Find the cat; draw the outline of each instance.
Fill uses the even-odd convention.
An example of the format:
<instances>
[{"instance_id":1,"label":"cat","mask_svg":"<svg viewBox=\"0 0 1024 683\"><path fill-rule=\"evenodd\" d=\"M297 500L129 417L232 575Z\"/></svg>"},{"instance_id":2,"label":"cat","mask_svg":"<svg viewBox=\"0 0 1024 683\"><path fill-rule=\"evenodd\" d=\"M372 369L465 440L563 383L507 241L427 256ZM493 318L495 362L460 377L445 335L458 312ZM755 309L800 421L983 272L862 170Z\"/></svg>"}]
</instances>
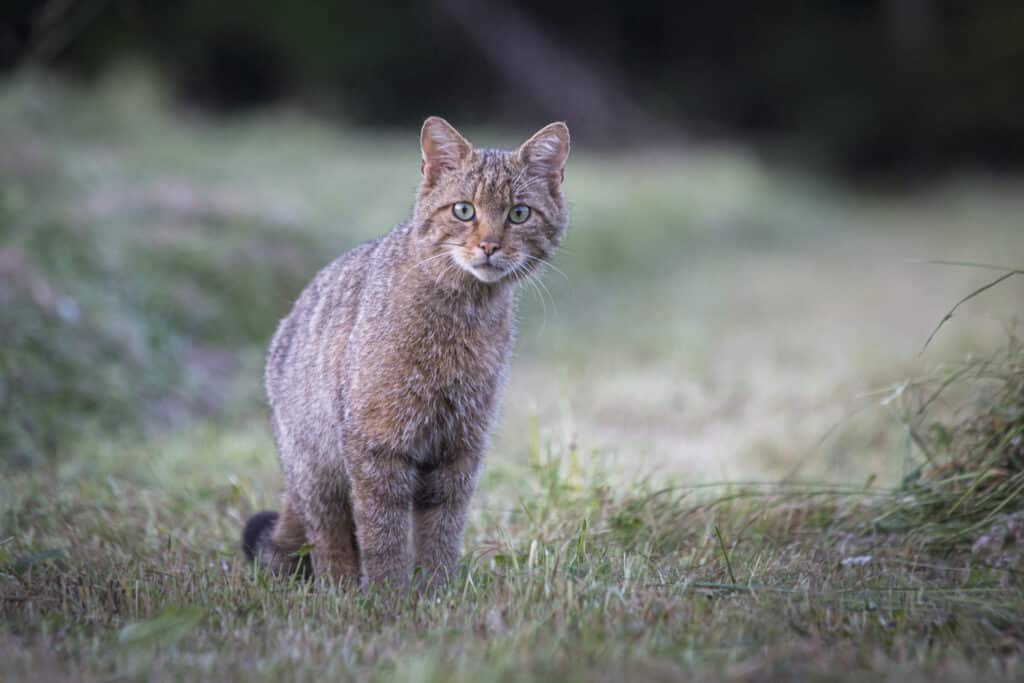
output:
<instances>
[{"instance_id":1,"label":"cat","mask_svg":"<svg viewBox=\"0 0 1024 683\"><path fill-rule=\"evenodd\" d=\"M519 282L541 268L555 254L568 224L568 214L562 186L570 141L567 125L558 121L542 128L516 150L476 149L446 120L430 116L421 128L421 178L411 218L383 237L354 248L324 268L303 291L274 334L267 356L265 380L285 487L279 512L261 512L249 519L242 537L247 558L280 573L303 572L338 584L407 586L414 567L436 585L450 578L459 558L467 507L474 492L514 342Z\"/></svg>"}]
</instances>

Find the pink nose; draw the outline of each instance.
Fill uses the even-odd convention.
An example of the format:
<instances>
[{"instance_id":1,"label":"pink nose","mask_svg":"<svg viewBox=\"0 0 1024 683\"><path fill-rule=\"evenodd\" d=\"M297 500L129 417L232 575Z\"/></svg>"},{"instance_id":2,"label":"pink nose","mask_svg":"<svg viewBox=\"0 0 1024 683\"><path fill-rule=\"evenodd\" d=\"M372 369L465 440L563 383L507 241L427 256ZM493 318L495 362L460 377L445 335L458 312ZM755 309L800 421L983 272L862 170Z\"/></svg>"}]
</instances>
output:
<instances>
[{"instance_id":1,"label":"pink nose","mask_svg":"<svg viewBox=\"0 0 1024 683\"><path fill-rule=\"evenodd\" d=\"M499 250L500 246L498 242L492 241L481 241L479 245L482 250L486 256L490 257L494 253Z\"/></svg>"}]
</instances>

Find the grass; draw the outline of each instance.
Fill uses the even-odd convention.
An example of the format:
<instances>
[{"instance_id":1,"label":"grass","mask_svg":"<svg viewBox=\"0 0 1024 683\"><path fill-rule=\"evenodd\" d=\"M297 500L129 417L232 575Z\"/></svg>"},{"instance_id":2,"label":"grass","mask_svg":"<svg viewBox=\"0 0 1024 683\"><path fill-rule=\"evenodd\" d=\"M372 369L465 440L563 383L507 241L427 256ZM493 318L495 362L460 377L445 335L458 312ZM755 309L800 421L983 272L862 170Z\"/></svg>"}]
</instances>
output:
<instances>
[{"instance_id":1,"label":"grass","mask_svg":"<svg viewBox=\"0 0 1024 683\"><path fill-rule=\"evenodd\" d=\"M919 455L917 463L903 478L903 489L908 495L898 498L872 524L925 543L947 547L959 543L975 543L975 551L994 547L998 552L1017 540L1009 537L985 541L979 536L1007 514L1016 512L1024 487L1024 350L1019 338L1012 335L1006 348L980 359L970 359L898 388L899 393L906 395L905 425ZM945 409L953 416L937 420L931 406L968 387L968 398L952 398Z\"/></svg>"},{"instance_id":2,"label":"grass","mask_svg":"<svg viewBox=\"0 0 1024 683\"><path fill-rule=\"evenodd\" d=\"M385 609L373 595L348 595L256 576L238 557L235 535L256 494L245 471L257 466L268 446L261 438L240 442L218 430L205 430L154 444L148 451L106 448L44 475L4 482L5 527L17 531L4 547L4 615L9 631L3 666L15 680L48 665L85 677L156 677L224 680L317 679L326 675L364 680L597 680L682 678L835 677L837 673L956 678L968 674L1011 680L1020 673L1022 588L1019 573L967 552L934 551L897 533L864 533L869 516L891 504L893 492L816 485L738 486L714 494L679 485L613 487L597 464L573 471L571 454L558 449L530 454L534 462L503 481L490 480L470 530L467 557L454 585L438 596L411 596L396 610ZM204 466L195 453L218 453L217 461Z\"/></svg>"},{"instance_id":3,"label":"grass","mask_svg":"<svg viewBox=\"0 0 1024 683\"><path fill-rule=\"evenodd\" d=\"M907 258L1024 264L1019 183L963 179L911 197L865 196L764 167L737 152L704 151L686 157L603 158L576 151L567 178L575 222L545 294L527 294L505 411L470 520L460 573L446 591L387 605L373 594L346 594L260 576L243 562L237 543L244 517L274 503L280 484L259 386L262 351L275 321L316 268L335 254L403 218L416 181L415 136L336 130L287 110L220 122L174 109L152 80L127 71L87 91L31 75L0 88L0 443L0 679L5 680L663 680L1017 680L1024 672L1024 598L1019 549L1022 541L1022 349L1003 321L1019 312L1020 283L1010 279L959 308L921 358L921 344L952 303L993 278L989 271L907 264ZM500 132L476 131L470 137L504 141Z\"/></svg>"}]
</instances>

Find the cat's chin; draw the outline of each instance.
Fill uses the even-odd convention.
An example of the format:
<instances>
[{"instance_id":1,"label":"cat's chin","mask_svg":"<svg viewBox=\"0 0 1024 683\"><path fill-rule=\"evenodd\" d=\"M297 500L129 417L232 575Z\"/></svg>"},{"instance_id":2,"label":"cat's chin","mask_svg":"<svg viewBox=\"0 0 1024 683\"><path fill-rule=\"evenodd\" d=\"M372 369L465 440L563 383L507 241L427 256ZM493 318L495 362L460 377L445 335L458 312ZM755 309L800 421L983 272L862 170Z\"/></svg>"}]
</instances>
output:
<instances>
[{"instance_id":1,"label":"cat's chin","mask_svg":"<svg viewBox=\"0 0 1024 683\"><path fill-rule=\"evenodd\" d=\"M452 256L455 262L463 272L470 275L479 281L488 284L495 284L505 279L514 272L517 266L509 260L503 259L497 263L483 259L478 259L476 263L456 256Z\"/></svg>"},{"instance_id":2,"label":"cat's chin","mask_svg":"<svg viewBox=\"0 0 1024 683\"><path fill-rule=\"evenodd\" d=\"M489 264L484 264L479 266L471 266L467 268L468 272L482 282L490 284L495 283L505 278L510 271L504 268Z\"/></svg>"}]
</instances>

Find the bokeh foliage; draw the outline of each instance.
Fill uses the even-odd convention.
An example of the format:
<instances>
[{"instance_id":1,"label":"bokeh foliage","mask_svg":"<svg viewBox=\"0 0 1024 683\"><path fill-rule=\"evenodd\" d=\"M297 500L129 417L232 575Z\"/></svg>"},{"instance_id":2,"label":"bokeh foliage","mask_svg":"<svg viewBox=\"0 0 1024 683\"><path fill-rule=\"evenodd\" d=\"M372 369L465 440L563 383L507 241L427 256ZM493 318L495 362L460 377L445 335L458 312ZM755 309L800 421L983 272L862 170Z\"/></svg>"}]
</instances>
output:
<instances>
[{"instance_id":1,"label":"bokeh foliage","mask_svg":"<svg viewBox=\"0 0 1024 683\"><path fill-rule=\"evenodd\" d=\"M1000 167L1024 162L1024 90L1018 86L1024 67L1024 6L1012 0L986 0L968 3L938 0L876 0L872 2L801 2L773 8L710 3L610 2L523 3L515 26L475 26L474 6L459 0L359 3L312 0L297 6L265 0L223 2L128 0L58 3L65 11L50 17L42 1L16 0L0 23L0 64L11 68L32 58L68 71L96 75L126 55L142 56L160 67L190 101L230 108L260 105L286 98L303 98L358 124L409 124L429 113L441 113L463 122L517 122L566 117L559 103L571 102L588 76L670 125L666 128L700 136L728 134L782 142L785 156L818 160L845 171L932 170L963 162ZM594 111L569 122L592 143L629 143L650 137L640 126L614 127L624 117ZM537 40L548 41L583 66L587 74L576 78L551 70L550 55L535 54ZM499 43L501 50L484 55L480 40ZM481 3L484 14L497 3Z\"/></svg>"}]
</instances>

